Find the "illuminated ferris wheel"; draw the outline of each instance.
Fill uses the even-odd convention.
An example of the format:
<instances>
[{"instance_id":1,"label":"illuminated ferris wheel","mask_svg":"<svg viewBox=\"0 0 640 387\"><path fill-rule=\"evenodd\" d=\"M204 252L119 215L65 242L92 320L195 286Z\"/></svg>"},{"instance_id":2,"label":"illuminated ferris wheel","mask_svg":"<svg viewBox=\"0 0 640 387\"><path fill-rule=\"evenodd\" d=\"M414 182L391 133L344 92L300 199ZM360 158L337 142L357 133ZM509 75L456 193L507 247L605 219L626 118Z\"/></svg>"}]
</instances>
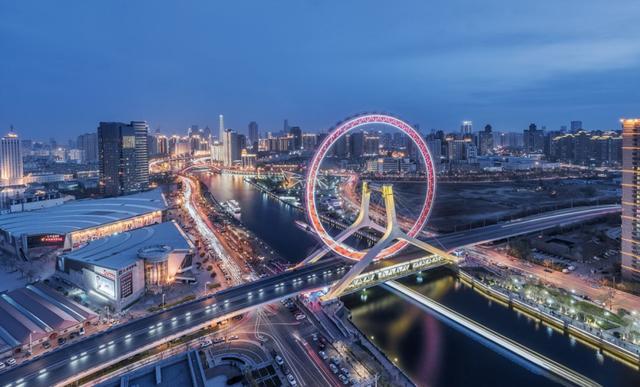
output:
<instances>
[{"instance_id":1,"label":"illuminated ferris wheel","mask_svg":"<svg viewBox=\"0 0 640 387\"><path fill-rule=\"evenodd\" d=\"M398 130L407 135L416 147L424 165L424 183L426 187L420 211L406 233L408 237L414 238L425 226L432 208L435 191L435 173L432 159L424 138L408 123L396 117L385 114L364 114L348 119L341 123L323 140L309 165L306 178L305 195L306 214L311 226L317 235L326 246L334 252L348 259L360 261L368 251L353 248L337 238L332 237L326 230L319 213L316 201L316 191L321 165L332 146L342 137L353 130L366 125L384 125ZM385 248L377 255L375 259L382 259L397 253L407 245L406 240L398 240Z\"/></svg>"}]
</instances>

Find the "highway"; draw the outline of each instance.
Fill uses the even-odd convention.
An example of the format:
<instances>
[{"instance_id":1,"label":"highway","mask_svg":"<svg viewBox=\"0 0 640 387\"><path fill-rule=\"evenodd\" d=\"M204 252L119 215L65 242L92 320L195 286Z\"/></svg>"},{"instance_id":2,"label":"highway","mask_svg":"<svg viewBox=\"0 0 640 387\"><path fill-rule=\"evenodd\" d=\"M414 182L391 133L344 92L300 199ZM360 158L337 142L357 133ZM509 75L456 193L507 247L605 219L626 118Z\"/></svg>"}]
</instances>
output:
<instances>
[{"instance_id":1,"label":"highway","mask_svg":"<svg viewBox=\"0 0 640 387\"><path fill-rule=\"evenodd\" d=\"M621 205L588 206L557 210L493 225L423 239L427 243L446 251L451 251L463 247L485 243L520 235L532 233L559 226L564 226L583 222L606 215L620 213Z\"/></svg>"},{"instance_id":2,"label":"highway","mask_svg":"<svg viewBox=\"0 0 640 387\"><path fill-rule=\"evenodd\" d=\"M382 285L394 293L424 309L435 312L446 319L506 349L510 352L539 367L554 376L558 376L563 379L558 382L567 381L577 386L586 387L595 387L600 385L596 382L516 342L454 311L395 281L390 281Z\"/></svg>"},{"instance_id":3,"label":"highway","mask_svg":"<svg viewBox=\"0 0 640 387\"><path fill-rule=\"evenodd\" d=\"M183 334L189 330L224 316L250 309L305 291L323 288L341 277L345 273L337 259L328 259L315 264L221 291L214 295L172 308L163 312L116 326L111 329L79 341L68 344L59 349L8 370L0 375L0 386L50 386L67 381L85 370L105 366L119 358L125 359L146 346Z\"/></svg>"},{"instance_id":4,"label":"highway","mask_svg":"<svg viewBox=\"0 0 640 387\"><path fill-rule=\"evenodd\" d=\"M306 291L322 288L331 284L347 272L340 259L323 259L318 263L278 274L267 278L226 289L211 296L171 308L163 312L116 326L104 332L67 345L0 373L0 386L49 386L66 381L86 370L107 365L119 359L124 359L144 347L174 337L214 319L249 309ZM447 249L451 250L469 245L537 231L563 224L578 222L618 211L620 206L601 206L569 209L525 218L502 224L489 226L439 237L439 242L444 242Z\"/></svg>"}]
</instances>

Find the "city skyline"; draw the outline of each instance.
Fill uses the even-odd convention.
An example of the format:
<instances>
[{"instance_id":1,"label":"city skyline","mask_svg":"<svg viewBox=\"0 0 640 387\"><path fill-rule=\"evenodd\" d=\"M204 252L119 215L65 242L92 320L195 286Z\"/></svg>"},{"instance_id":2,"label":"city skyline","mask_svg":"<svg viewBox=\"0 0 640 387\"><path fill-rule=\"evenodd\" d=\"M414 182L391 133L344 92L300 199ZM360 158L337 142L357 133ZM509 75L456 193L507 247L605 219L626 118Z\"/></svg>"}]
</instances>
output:
<instances>
[{"instance_id":1,"label":"city skyline","mask_svg":"<svg viewBox=\"0 0 640 387\"><path fill-rule=\"evenodd\" d=\"M55 3L3 2L0 8L0 148L0 386L244 386L465 387L640 386L640 55L639 2L462 0L385 2L380 0L244 2L92 2L69 0Z\"/></svg>"},{"instance_id":2,"label":"city skyline","mask_svg":"<svg viewBox=\"0 0 640 387\"><path fill-rule=\"evenodd\" d=\"M640 101L636 90L640 48L632 20L637 4L628 1L606 4L562 3L547 7L541 4L504 4L495 0L478 9L457 2L446 5L413 4L412 13L378 4L306 4L266 5L254 2L250 7L207 5L191 8L151 7L143 3L124 10L111 3L90 8L74 7L53 18L48 15L60 11L43 6L35 9L25 4L5 5L1 17L5 38L0 43L3 52L14 53L0 76L0 127L14 125L24 138L49 137L48 132L67 139L93 129L98 121L147 120L153 130L174 131L196 122L215 128L217 114L226 114L229 128L244 130L248 122L255 119L264 131L279 127L285 117L308 131L317 132L333 126L333 117L348 116L371 108L394 113L420 123L422 130L456 128L463 119L491 125L498 131L518 131L533 121L553 130L574 120L582 120L589 129L616 129L619 117L635 116L633 109ZM108 33L93 26L107 23L112 14L127 24L144 13L147 27L139 30L111 29ZM242 30L229 22L238 18L246 21ZM392 17L404 22L387 23ZM62 67L71 56L77 59ZM223 13L230 18L214 18Z\"/></svg>"}]
</instances>

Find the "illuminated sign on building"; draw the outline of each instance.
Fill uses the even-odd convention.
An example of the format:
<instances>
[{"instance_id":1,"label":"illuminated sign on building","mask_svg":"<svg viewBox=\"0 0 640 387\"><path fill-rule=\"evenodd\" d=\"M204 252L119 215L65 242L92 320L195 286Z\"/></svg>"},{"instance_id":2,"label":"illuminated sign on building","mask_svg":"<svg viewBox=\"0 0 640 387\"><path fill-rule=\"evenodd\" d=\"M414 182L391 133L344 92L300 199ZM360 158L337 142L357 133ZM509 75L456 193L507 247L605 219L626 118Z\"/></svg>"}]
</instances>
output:
<instances>
[{"instance_id":1,"label":"illuminated sign on building","mask_svg":"<svg viewBox=\"0 0 640 387\"><path fill-rule=\"evenodd\" d=\"M45 246L54 246L61 247L64 245L65 237L64 235L56 234L41 234L39 235L32 235L27 238L27 242L28 246L32 247Z\"/></svg>"},{"instance_id":2,"label":"illuminated sign on building","mask_svg":"<svg viewBox=\"0 0 640 387\"><path fill-rule=\"evenodd\" d=\"M106 295L112 299L116 299L115 288L115 283L114 281L97 274L95 275L96 282L96 290L101 293Z\"/></svg>"}]
</instances>

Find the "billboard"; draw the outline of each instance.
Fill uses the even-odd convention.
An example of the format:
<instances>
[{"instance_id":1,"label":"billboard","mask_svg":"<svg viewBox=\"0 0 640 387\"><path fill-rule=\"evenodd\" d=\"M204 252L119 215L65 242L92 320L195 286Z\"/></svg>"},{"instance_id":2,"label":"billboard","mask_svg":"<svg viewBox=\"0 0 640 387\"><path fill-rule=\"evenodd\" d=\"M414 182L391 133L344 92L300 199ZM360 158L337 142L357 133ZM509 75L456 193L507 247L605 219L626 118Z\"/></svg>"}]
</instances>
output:
<instances>
[{"instance_id":1,"label":"billboard","mask_svg":"<svg viewBox=\"0 0 640 387\"><path fill-rule=\"evenodd\" d=\"M27 245L30 247L34 247L49 246L61 248L64 247L65 235L59 234L40 234L38 235L32 235L27 237Z\"/></svg>"},{"instance_id":2,"label":"billboard","mask_svg":"<svg viewBox=\"0 0 640 387\"><path fill-rule=\"evenodd\" d=\"M115 285L115 281L108 278L102 276L96 273L95 276L96 291L107 296L112 299L116 300Z\"/></svg>"}]
</instances>

